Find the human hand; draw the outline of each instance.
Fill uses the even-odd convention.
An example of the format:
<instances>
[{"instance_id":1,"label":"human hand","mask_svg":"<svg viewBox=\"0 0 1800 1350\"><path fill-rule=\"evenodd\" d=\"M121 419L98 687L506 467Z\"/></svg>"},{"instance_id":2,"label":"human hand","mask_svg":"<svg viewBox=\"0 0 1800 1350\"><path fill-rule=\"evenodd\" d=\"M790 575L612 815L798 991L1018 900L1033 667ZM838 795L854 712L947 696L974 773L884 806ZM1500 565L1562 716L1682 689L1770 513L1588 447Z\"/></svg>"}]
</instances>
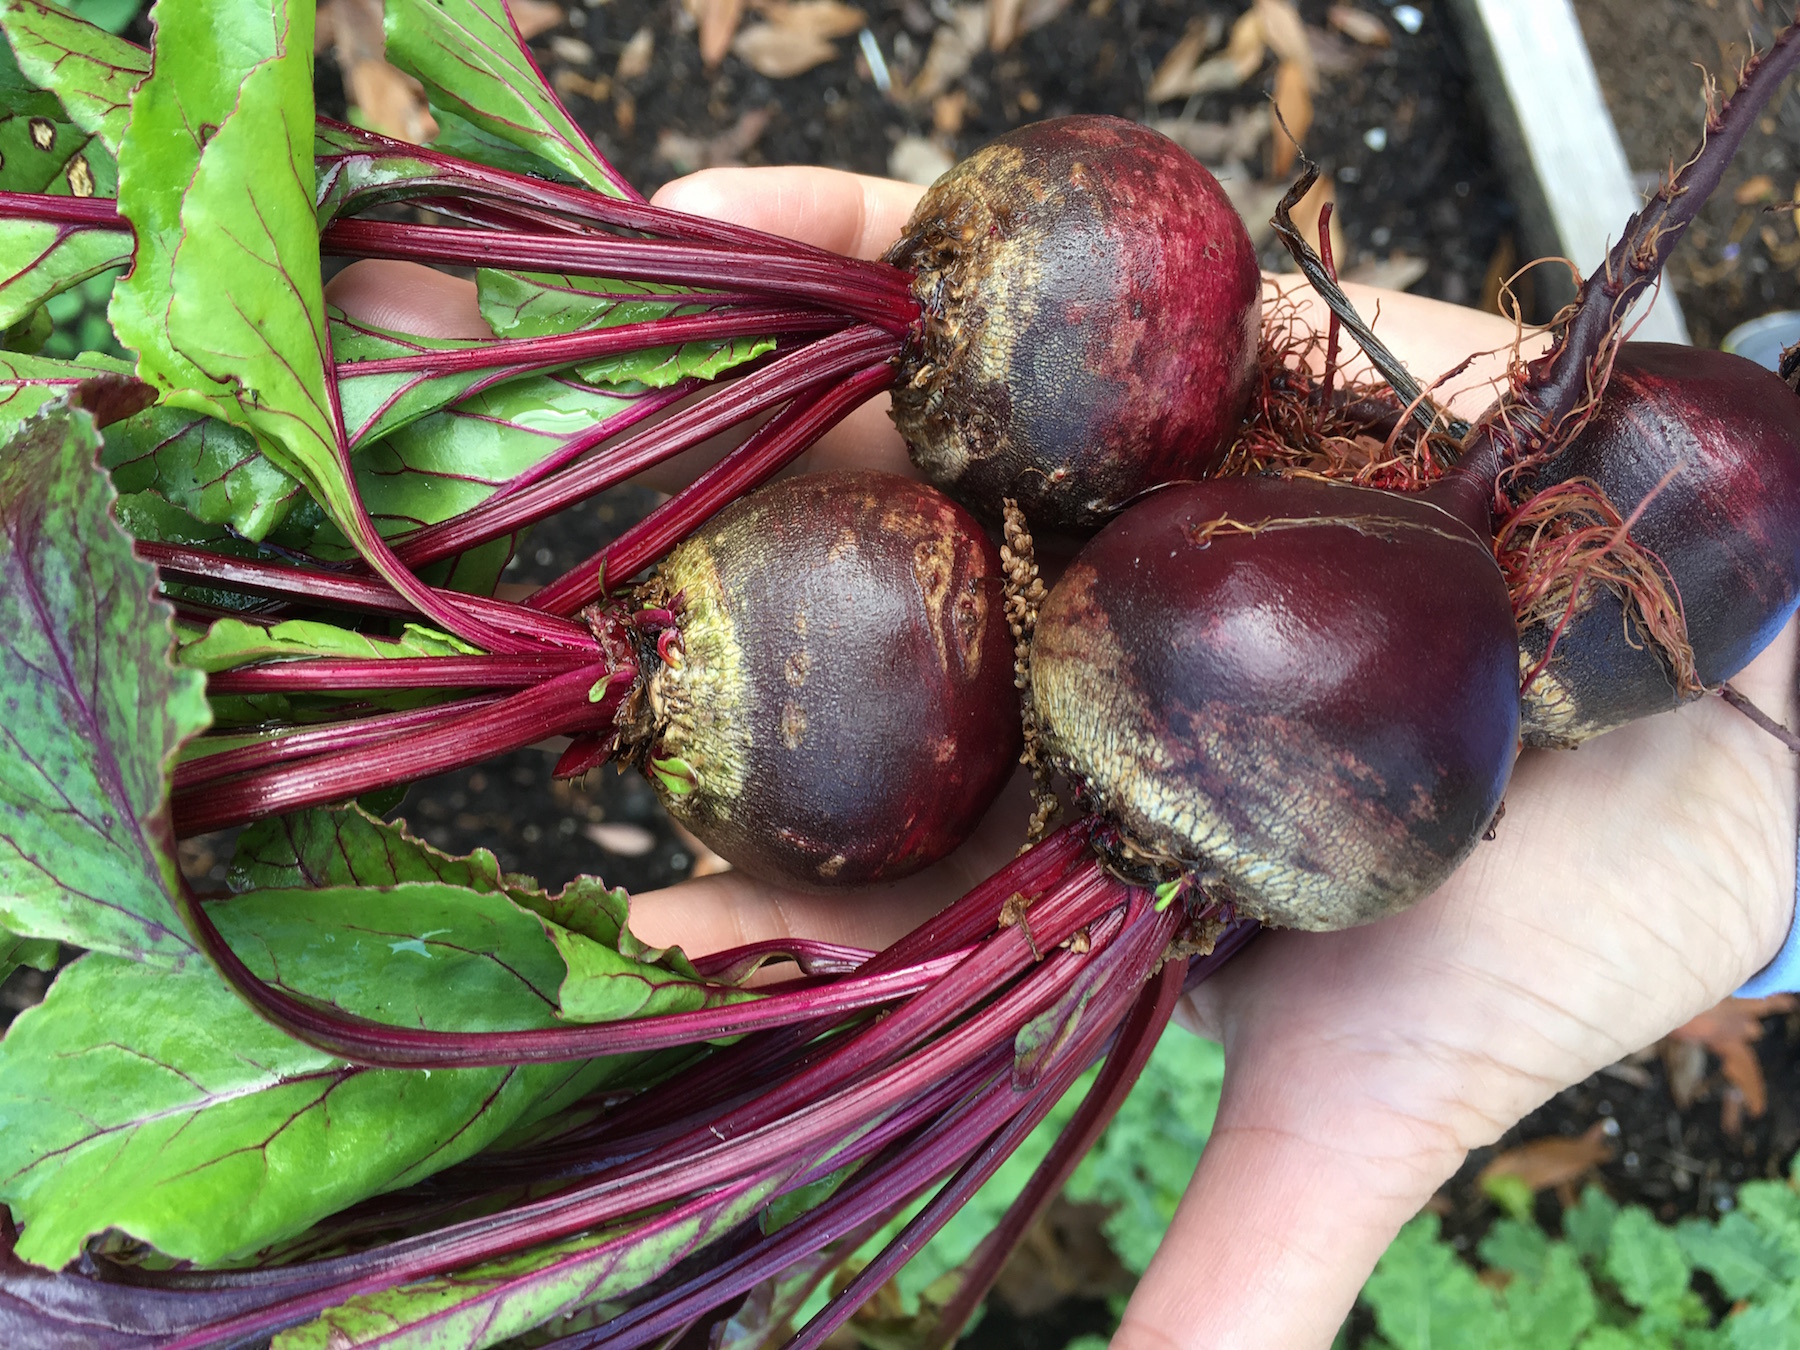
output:
<instances>
[{"instance_id":1,"label":"human hand","mask_svg":"<svg viewBox=\"0 0 1800 1350\"><path fill-rule=\"evenodd\" d=\"M1489 1141L1556 1090L1656 1038L1725 995L1775 953L1792 913L1796 774L1786 750L1714 699L1600 737L1577 752L1528 752L1520 759L1499 830L1444 887L1405 915L1341 934L1270 933L1187 1002L1189 1025L1226 1043L1227 1081L1215 1133L1162 1249L1133 1296L1118 1338L1124 1347L1325 1347L1386 1243L1475 1146ZM681 942L694 952L792 934L879 947L1004 860L1022 831L1023 807L1015 791L962 852L871 902L795 895L728 873L633 899L634 926L653 943ZM877 255L901 228L917 189L820 170L715 170L668 185L657 202L756 226L866 257ZM1458 375L1446 400L1465 417L1486 407L1514 333L1508 322L1416 297L1346 288L1403 361L1427 382L1477 349L1494 353ZM1791 722L1796 640L1792 627L1733 683L1767 711ZM814 462L902 466L904 452L876 406L819 450ZM355 291L343 286L333 299L351 308Z\"/></svg>"}]
</instances>

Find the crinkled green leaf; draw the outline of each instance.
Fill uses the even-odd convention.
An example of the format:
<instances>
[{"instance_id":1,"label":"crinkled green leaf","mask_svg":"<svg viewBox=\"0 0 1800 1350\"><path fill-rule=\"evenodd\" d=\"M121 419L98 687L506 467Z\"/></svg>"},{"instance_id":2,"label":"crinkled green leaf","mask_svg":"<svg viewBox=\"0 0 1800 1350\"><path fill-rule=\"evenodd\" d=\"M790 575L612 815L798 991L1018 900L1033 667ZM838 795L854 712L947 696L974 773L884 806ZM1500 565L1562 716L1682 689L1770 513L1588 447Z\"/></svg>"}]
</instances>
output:
<instances>
[{"instance_id":1,"label":"crinkled green leaf","mask_svg":"<svg viewBox=\"0 0 1800 1350\"><path fill-rule=\"evenodd\" d=\"M36 221L8 221L0 236L0 327L8 327L28 318L41 304L86 280L128 263L131 258L131 236L125 231L97 226L78 226Z\"/></svg>"},{"instance_id":2,"label":"crinkled green leaf","mask_svg":"<svg viewBox=\"0 0 1800 1350\"><path fill-rule=\"evenodd\" d=\"M249 540L261 540L306 497L299 483L269 460L248 431L193 409L164 405L146 409L106 428L103 458L121 492L153 492L205 524L226 525Z\"/></svg>"},{"instance_id":3,"label":"crinkled green leaf","mask_svg":"<svg viewBox=\"0 0 1800 1350\"><path fill-rule=\"evenodd\" d=\"M438 880L484 893L499 893L536 916L568 970L556 993L565 1016L580 1021L608 1020L699 1008L749 995L725 994L703 983L680 950L648 948L629 932L627 893L590 876L577 877L555 895L543 893L531 877L501 873L492 853L482 849L463 859L446 855L408 832L403 823L387 824L358 809L304 811L254 824L242 834L229 876L234 889L273 886L381 886L406 881Z\"/></svg>"},{"instance_id":4,"label":"crinkled green leaf","mask_svg":"<svg viewBox=\"0 0 1800 1350\"><path fill-rule=\"evenodd\" d=\"M687 288L558 274L485 269L477 272L478 298L484 319L502 337L520 339L592 330L705 311L705 295ZM651 348L580 363L574 368L581 379L591 384L669 386L690 377L710 378L774 349L773 338L739 338Z\"/></svg>"},{"instance_id":5,"label":"crinkled green leaf","mask_svg":"<svg viewBox=\"0 0 1800 1350\"><path fill-rule=\"evenodd\" d=\"M251 430L273 463L305 484L336 521L355 517L353 493L336 456L337 433L326 386L327 339L314 204L311 5L278 3L269 11L230 0L191 0L158 6L158 54L154 75L138 88L126 137L119 207L138 232L138 264L115 291L111 318L121 340L139 352L139 375L166 392L165 401L221 417Z\"/></svg>"},{"instance_id":6,"label":"crinkled green leaf","mask_svg":"<svg viewBox=\"0 0 1800 1350\"><path fill-rule=\"evenodd\" d=\"M60 1267L87 1236L113 1226L172 1256L215 1263L277 1241L366 1196L410 1183L468 1156L531 1112L552 1109L633 1068L631 1057L588 1063L427 1072L357 1068L293 1040L260 1019L200 961L175 974L93 954L65 970L42 1005L22 1015L0 1047L0 1196L23 1222L19 1256ZM409 1025L482 1031L551 1025L562 966L538 921L503 899L437 883L254 892L210 908L223 934L258 975L357 1015Z\"/></svg>"},{"instance_id":7,"label":"crinkled green leaf","mask_svg":"<svg viewBox=\"0 0 1800 1350\"><path fill-rule=\"evenodd\" d=\"M1648 1309L1677 1298L1687 1290L1692 1267L1673 1231L1658 1224L1649 1211L1641 1206L1624 1207L1613 1226L1604 1269L1626 1299L1636 1307Z\"/></svg>"},{"instance_id":8,"label":"crinkled green leaf","mask_svg":"<svg viewBox=\"0 0 1800 1350\"><path fill-rule=\"evenodd\" d=\"M1740 1188L1737 1197L1739 1212L1750 1218L1791 1256L1800 1262L1800 1156L1792 1163L1792 1174L1789 1182L1763 1181L1749 1183Z\"/></svg>"},{"instance_id":9,"label":"crinkled green leaf","mask_svg":"<svg viewBox=\"0 0 1800 1350\"><path fill-rule=\"evenodd\" d=\"M1721 1217L1716 1224L1696 1219L1684 1220L1675 1233L1687 1258L1711 1276L1730 1300L1744 1299L1767 1293L1792 1280L1800 1280L1800 1261L1747 1215L1738 1210Z\"/></svg>"},{"instance_id":10,"label":"crinkled green leaf","mask_svg":"<svg viewBox=\"0 0 1800 1350\"><path fill-rule=\"evenodd\" d=\"M239 837L227 881L234 890L355 885L386 886L404 882L439 881L484 893L502 892L514 897L536 887L533 878L502 874L493 853L483 848L463 857L449 856L408 832L404 822L388 824L355 807L340 809L312 809L266 819L247 827Z\"/></svg>"},{"instance_id":11,"label":"crinkled green leaf","mask_svg":"<svg viewBox=\"0 0 1800 1350\"><path fill-rule=\"evenodd\" d=\"M21 966L43 971L55 970L59 955L59 945L55 940L25 937L0 930L0 982Z\"/></svg>"},{"instance_id":12,"label":"crinkled green leaf","mask_svg":"<svg viewBox=\"0 0 1800 1350\"><path fill-rule=\"evenodd\" d=\"M1600 1314L1591 1280L1573 1249L1561 1242L1544 1246L1541 1265L1529 1274L1521 1273L1509 1282L1500 1296L1511 1338L1508 1344L1539 1350L1571 1350Z\"/></svg>"},{"instance_id":13,"label":"crinkled green leaf","mask_svg":"<svg viewBox=\"0 0 1800 1350\"><path fill-rule=\"evenodd\" d=\"M520 339L562 334L666 318L682 311L703 312L705 296L685 287L571 275L483 268L477 271L478 304L483 318L500 337Z\"/></svg>"},{"instance_id":14,"label":"crinkled green leaf","mask_svg":"<svg viewBox=\"0 0 1800 1350\"><path fill-rule=\"evenodd\" d=\"M293 620L264 625L227 617L216 621L205 631L180 644L175 658L180 665L209 672L227 670L257 660L285 657L329 657L375 659L445 656L474 653L480 650L455 637L415 623L406 623L401 638L377 638L322 621Z\"/></svg>"},{"instance_id":15,"label":"crinkled green leaf","mask_svg":"<svg viewBox=\"0 0 1800 1350\"><path fill-rule=\"evenodd\" d=\"M444 375L407 371L361 375L355 366L358 362L406 357L428 352L466 350L487 345L479 340L429 338L378 328L333 312L330 316L333 350L338 363L339 396L349 442L354 447L363 447L428 414L450 405L483 382L493 382L505 374L490 369Z\"/></svg>"},{"instance_id":16,"label":"crinkled green leaf","mask_svg":"<svg viewBox=\"0 0 1800 1350\"><path fill-rule=\"evenodd\" d=\"M85 412L54 411L25 425L0 451L0 739L0 926L25 935L55 938L168 966L181 966L193 953L171 899L179 883L166 805L171 760L178 746L209 723L203 675L171 665L168 608L151 597L154 571L132 555L130 541L108 517L114 489L93 461L100 442Z\"/></svg>"},{"instance_id":17,"label":"crinkled green leaf","mask_svg":"<svg viewBox=\"0 0 1800 1350\"><path fill-rule=\"evenodd\" d=\"M1564 1211L1562 1219L1563 1234L1581 1256L1595 1262L1602 1260L1610 1243L1612 1231L1620 1212L1620 1206L1598 1186L1590 1185L1585 1188L1577 1205Z\"/></svg>"},{"instance_id":18,"label":"crinkled green leaf","mask_svg":"<svg viewBox=\"0 0 1800 1350\"><path fill-rule=\"evenodd\" d=\"M82 382L101 375L124 375L130 373L130 365L92 352L75 361L11 352L0 352L0 436L12 435L25 420L37 414L45 405L68 397Z\"/></svg>"},{"instance_id":19,"label":"crinkled green leaf","mask_svg":"<svg viewBox=\"0 0 1800 1350\"><path fill-rule=\"evenodd\" d=\"M542 80L500 0L390 0L386 7L387 59L422 80L434 106L461 117L488 135L543 159L588 186L609 195L622 196L616 176Z\"/></svg>"},{"instance_id":20,"label":"crinkled green leaf","mask_svg":"<svg viewBox=\"0 0 1800 1350\"><path fill-rule=\"evenodd\" d=\"M459 1272L352 1299L305 1326L276 1336L273 1350L482 1350L584 1305L634 1292L749 1218L776 1183L767 1181L726 1202L714 1214L664 1217L643 1223L634 1231L617 1229L564 1241Z\"/></svg>"},{"instance_id":21,"label":"crinkled green leaf","mask_svg":"<svg viewBox=\"0 0 1800 1350\"><path fill-rule=\"evenodd\" d=\"M442 177L439 167L384 147L374 151L353 128L322 124L315 128L314 151L317 176L316 191L317 218L321 229L339 216L382 201L398 199L431 190L419 181Z\"/></svg>"},{"instance_id":22,"label":"crinkled green leaf","mask_svg":"<svg viewBox=\"0 0 1800 1350\"><path fill-rule=\"evenodd\" d=\"M75 125L98 137L112 156L118 154L129 118L131 91L150 73L149 55L139 47L62 7L35 0L0 0L0 21L25 76L39 87L53 92Z\"/></svg>"},{"instance_id":23,"label":"crinkled green leaf","mask_svg":"<svg viewBox=\"0 0 1800 1350\"><path fill-rule=\"evenodd\" d=\"M1224 1079L1224 1055L1218 1044L1175 1029L1162 1035L1137 1082L1112 1122L1072 1175L1065 1191L1073 1201L1106 1205L1112 1212L1102 1226L1107 1239L1127 1269L1139 1275L1146 1269L1186 1189L1214 1123Z\"/></svg>"},{"instance_id":24,"label":"crinkled green leaf","mask_svg":"<svg viewBox=\"0 0 1800 1350\"><path fill-rule=\"evenodd\" d=\"M1443 1350L1444 1346L1465 1350L1497 1350L1507 1344L1505 1319L1492 1292L1480 1283L1472 1269L1458 1259L1448 1244L1438 1241L1439 1218L1428 1212L1407 1223L1378 1262L1362 1293L1382 1334L1395 1350Z\"/></svg>"},{"instance_id":25,"label":"crinkled green leaf","mask_svg":"<svg viewBox=\"0 0 1800 1350\"><path fill-rule=\"evenodd\" d=\"M714 379L722 373L774 350L775 340L771 337L753 337L648 348L575 365L575 374L588 383L611 385L635 383L654 388L668 387L688 378Z\"/></svg>"}]
</instances>

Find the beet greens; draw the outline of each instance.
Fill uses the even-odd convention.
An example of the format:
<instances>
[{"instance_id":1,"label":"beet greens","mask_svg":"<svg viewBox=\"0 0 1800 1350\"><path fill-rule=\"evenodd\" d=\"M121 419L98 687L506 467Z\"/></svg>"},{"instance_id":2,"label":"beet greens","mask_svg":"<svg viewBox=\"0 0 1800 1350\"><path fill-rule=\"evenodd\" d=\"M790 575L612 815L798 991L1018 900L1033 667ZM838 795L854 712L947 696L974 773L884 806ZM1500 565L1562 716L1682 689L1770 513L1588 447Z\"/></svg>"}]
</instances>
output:
<instances>
[{"instance_id":1,"label":"beet greens","mask_svg":"<svg viewBox=\"0 0 1800 1350\"><path fill-rule=\"evenodd\" d=\"M0 164L0 434L0 673L8 748L0 757L0 961L44 960L47 940L86 949L0 1043L0 1339L10 1346L487 1345L536 1328L543 1343L622 1350L675 1337L748 1293L788 1307L903 1204L936 1191L916 1219L798 1335L816 1346L981 1184L1092 1062L1107 1062L1071 1127L969 1271L938 1332L949 1340L1129 1086L1180 994L1252 938L1229 892L1184 855L1151 876L1121 822L1074 820L883 953L797 940L690 958L637 940L624 894L584 877L553 896L483 853L452 859L350 800L560 733L573 738L560 770L577 773L619 753L641 676L678 656L680 597L627 586L879 390L926 323L909 272L650 207L600 157L541 79L501 0L389 0L388 54L424 83L444 135L424 149L316 118L310 97L311 9L245 0L161 0L155 57L36 0L0 0L0 81L11 113L43 121L56 156ZM1561 344L1469 438L1451 474L1471 533L1511 507L1502 474L1566 432L1601 383L1619 307L1650 278L1749 118L1800 49L1791 31L1725 110L1709 145L1590 283ZM492 598L500 568L531 524L719 433L754 425L738 447L618 541L520 603ZM493 341L446 341L376 329L328 309L319 280L323 254L473 266ZM130 260L111 320L137 361L55 361L27 352L44 299ZM239 825L227 894L197 895L177 867L176 839ZM1495 775L1482 763L1456 825L1479 829ZM1264 361L1252 425L1272 423L1268 389L1290 378ZM1005 559L1021 604L1028 567L1013 529Z\"/></svg>"}]
</instances>

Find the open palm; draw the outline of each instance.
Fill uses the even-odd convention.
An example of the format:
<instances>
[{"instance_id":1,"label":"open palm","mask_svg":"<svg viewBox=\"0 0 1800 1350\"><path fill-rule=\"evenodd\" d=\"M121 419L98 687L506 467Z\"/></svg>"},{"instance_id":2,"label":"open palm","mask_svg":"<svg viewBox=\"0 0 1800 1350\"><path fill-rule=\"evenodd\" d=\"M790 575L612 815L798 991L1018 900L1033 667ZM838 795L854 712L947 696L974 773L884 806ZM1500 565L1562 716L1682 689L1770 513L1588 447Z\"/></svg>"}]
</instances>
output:
<instances>
[{"instance_id":1,"label":"open palm","mask_svg":"<svg viewBox=\"0 0 1800 1350\"><path fill-rule=\"evenodd\" d=\"M1518 765L1498 830L1445 886L1405 915L1339 934L1270 933L1188 1001L1189 1024L1226 1044L1227 1078L1215 1132L1163 1247L1133 1296L1118 1338L1125 1348L1326 1347L1382 1249L1474 1146L1491 1140L1555 1091L1663 1034L1724 996L1773 955L1793 913L1796 773L1789 753L1729 707L1710 699L1612 733L1575 752L1527 752ZM795 934L879 947L1008 858L1022 834L1027 805L1015 789L964 849L920 876L859 898L796 895L729 873L633 899L633 924L647 940L700 951ZM918 189L820 169L712 171L669 185L657 200L869 258L897 237ZM1466 416L1484 407L1514 333L1505 321L1410 296L1351 291L1414 372L1430 378L1481 348L1491 353L1461 372L1447 397ZM444 277L424 285L406 264L360 264L333 283L334 302L396 328L455 336L478 331L472 286ZM868 406L809 453L810 467L854 463L906 471L904 452L880 408ZM1793 626L1733 683L1765 710L1791 723L1796 640Z\"/></svg>"}]
</instances>

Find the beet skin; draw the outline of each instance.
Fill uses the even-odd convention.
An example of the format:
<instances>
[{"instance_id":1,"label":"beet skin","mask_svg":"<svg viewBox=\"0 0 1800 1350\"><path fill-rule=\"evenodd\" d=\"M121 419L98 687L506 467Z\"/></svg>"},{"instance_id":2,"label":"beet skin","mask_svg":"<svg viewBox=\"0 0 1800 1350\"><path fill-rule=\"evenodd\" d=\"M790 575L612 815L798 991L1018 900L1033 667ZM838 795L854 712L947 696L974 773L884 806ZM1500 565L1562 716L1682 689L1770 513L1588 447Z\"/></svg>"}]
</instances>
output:
<instances>
[{"instance_id":1,"label":"beet skin","mask_svg":"<svg viewBox=\"0 0 1800 1350\"><path fill-rule=\"evenodd\" d=\"M813 886L862 884L901 877L945 855L968 836L1011 773L1021 736L999 553L967 512L930 486L884 473L815 474L777 482L732 504L677 548L660 569L661 585L678 603L683 649L649 683L660 732L651 748L651 775L672 814L738 867L767 878Z\"/></svg>"},{"instance_id":2,"label":"beet skin","mask_svg":"<svg viewBox=\"0 0 1800 1350\"><path fill-rule=\"evenodd\" d=\"M1165 487L1123 513L1082 551L1041 609L1032 656L1032 691L1053 752L1123 832L1130 855L1165 873L1192 872L1243 913L1281 926L1318 930L1351 927L1401 909L1436 887L1470 851L1496 812L1516 752L1518 720L1516 637L1506 585L1485 544L1451 516L1415 498L1315 481L1230 479Z\"/></svg>"},{"instance_id":3,"label":"beet skin","mask_svg":"<svg viewBox=\"0 0 1800 1350\"><path fill-rule=\"evenodd\" d=\"M1732 677L1781 631L1800 599L1800 399L1774 374L1743 358L1716 351L1656 343L1626 343L1619 349L1601 406L1582 434L1531 483L1533 492L1577 477L1592 480L1626 519L1640 509L1630 537L1659 560L1678 593L1699 681L1710 688ZM1637 608L1603 585L1586 585L1546 667L1525 691L1524 730L1527 744L1569 746L1637 718L1673 708L1682 700L1667 660L1641 630ZM1535 623L1520 634L1524 670L1541 663L1551 628Z\"/></svg>"},{"instance_id":4,"label":"beet skin","mask_svg":"<svg viewBox=\"0 0 1800 1350\"><path fill-rule=\"evenodd\" d=\"M1002 497L1015 498L1035 529L1091 532L1136 495L1159 484L1196 477L1218 463L1246 407L1255 375L1260 315L1260 279L1255 253L1243 224L1215 179L1184 150L1141 125L1113 117L1083 116L1033 124L1002 136L953 168L926 193L889 261L913 271L924 324L903 355L892 413L916 463L933 481L990 519L998 519Z\"/></svg>"}]
</instances>

